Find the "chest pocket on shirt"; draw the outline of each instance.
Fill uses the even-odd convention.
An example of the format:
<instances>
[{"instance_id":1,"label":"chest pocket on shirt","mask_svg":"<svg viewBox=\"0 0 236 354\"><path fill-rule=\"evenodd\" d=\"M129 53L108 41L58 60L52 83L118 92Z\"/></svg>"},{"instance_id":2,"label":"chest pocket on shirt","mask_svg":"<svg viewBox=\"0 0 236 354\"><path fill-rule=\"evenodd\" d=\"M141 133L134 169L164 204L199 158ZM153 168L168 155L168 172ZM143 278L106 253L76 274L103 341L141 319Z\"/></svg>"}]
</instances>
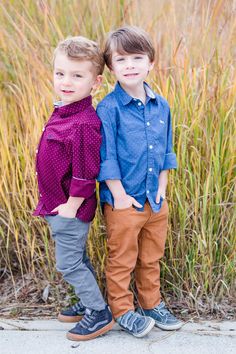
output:
<instances>
[{"instance_id":1,"label":"chest pocket on shirt","mask_svg":"<svg viewBox=\"0 0 236 354\"><path fill-rule=\"evenodd\" d=\"M48 144L53 148L62 154L65 153L68 155L70 152L70 145L66 138L63 136L61 136L58 134L48 132L46 137L47 141Z\"/></svg>"},{"instance_id":2,"label":"chest pocket on shirt","mask_svg":"<svg viewBox=\"0 0 236 354\"><path fill-rule=\"evenodd\" d=\"M158 117L156 122L155 123L155 135L158 140L159 140L160 144L166 144L167 132L167 123L165 119L164 118L162 119Z\"/></svg>"}]
</instances>

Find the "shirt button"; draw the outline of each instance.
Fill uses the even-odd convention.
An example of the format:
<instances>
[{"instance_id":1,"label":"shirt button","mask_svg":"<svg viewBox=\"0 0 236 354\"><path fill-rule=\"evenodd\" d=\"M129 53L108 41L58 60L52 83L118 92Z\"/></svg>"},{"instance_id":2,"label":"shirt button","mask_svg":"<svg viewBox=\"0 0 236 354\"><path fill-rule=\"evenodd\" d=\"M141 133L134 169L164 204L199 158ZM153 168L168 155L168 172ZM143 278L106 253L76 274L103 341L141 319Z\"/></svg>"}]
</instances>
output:
<instances>
[{"instance_id":1,"label":"shirt button","mask_svg":"<svg viewBox=\"0 0 236 354\"><path fill-rule=\"evenodd\" d=\"M42 197L42 194L40 194L40 197Z\"/></svg>"},{"instance_id":2,"label":"shirt button","mask_svg":"<svg viewBox=\"0 0 236 354\"><path fill-rule=\"evenodd\" d=\"M36 151L36 155L38 153L38 149L36 149L35 153Z\"/></svg>"},{"instance_id":3,"label":"shirt button","mask_svg":"<svg viewBox=\"0 0 236 354\"><path fill-rule=\"evenodd\" d=\"M35 175L37 176L38 174L36 171Z\"/></svg>"},{"instance_id":4,"label":"shirt button","mask_svg":"<svg viewBox=\"0 0 236 354\"><path fill-rule=\"evenodd\" d=\"M153 169L151 168L149 168L149 170L151 173Z\"/></svg>"},{"instance_id":5,"label":"shirt button","mask_svg":"<svg viewBox=\"0 0 236 354\"><path fill-rule=\"evenodd\" d=\"M153 149L153 145L150 145L149 148L152 149Z\"/></svg>"},{"instance_id":6,"label":"shirt button","mask_svg":"<svg viewBox=\"0 0 236 354\"><path fill-rule=\"evenodd\" d=\"M45 131L45 127L43 127L42 131L44 132Z\"/></svg>"},{"instance_id":7,"label":"shirt button","mask_svg":"<svg viewBox=\"0 0 236 354\"><path fill-rule=\"evenodd\" d=\"M138 102L138 106L141 106L143 104L140 102Z\"/></svg>"},{"instance_id":8,"label":"shirt button","mask_svg":"<svg viewBox=\"0 0 236 354\"><path fill-rule=\"evenodd\" d=\"M150 122L147 122L147 126L150 126Z\"/></svg>"},{"instance_id":9,"label":"shirt button","mask_svg":"<svg viewBox=\"0 0 236 354\"><path fill-rule=\"evenodd\" d=\"M149 192L151 191L147 190L147 194L151 193Z\"/></svg>"}]
</instances>

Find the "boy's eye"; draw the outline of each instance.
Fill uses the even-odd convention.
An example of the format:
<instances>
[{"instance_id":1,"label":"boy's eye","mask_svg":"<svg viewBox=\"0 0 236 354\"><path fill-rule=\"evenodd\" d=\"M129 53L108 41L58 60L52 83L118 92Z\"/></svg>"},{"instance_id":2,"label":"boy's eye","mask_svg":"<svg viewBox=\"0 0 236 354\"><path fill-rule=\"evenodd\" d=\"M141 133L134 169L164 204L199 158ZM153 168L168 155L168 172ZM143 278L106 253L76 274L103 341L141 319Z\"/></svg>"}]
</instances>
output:
<instances>
[{"instance_id":1,"label":"boy's eye","mask_svg":"<svg viewBox=\"0 0 236 354\"><path fill-rule=\"evenodd\" d=\"M81 78L83 77L79 74L78 74L73 75L77 78Z\"/></svg>"},{"instance_id":2,"label":"boy's eye","mask_svg":"<svg viewBox=\"0 0 236 354\"><path fill-rule=\"evenodd\" d=\"M63 73L61 72L56 72L55 75L59 77L63 76Z\"/></svg>"},{"instance_id":3,"label":"boy's eye","mask_svg":"<svg viewBox=\"0 0 236 354\"><path fill-rule=\"evenodd\" d=\"M143 58L140 56L136 56L135 59L139 59L138 60Z\"/></svg>"},{"instance_id":4,"label":"boy's eye","mask_svg":"<svg viewBox=\"0 0 236 354\"><path fill-rule=\"evenodd\" d=\"M125 59L123 58L117 58L116 61L123 61Z\"/></svg>"}]
</instances>

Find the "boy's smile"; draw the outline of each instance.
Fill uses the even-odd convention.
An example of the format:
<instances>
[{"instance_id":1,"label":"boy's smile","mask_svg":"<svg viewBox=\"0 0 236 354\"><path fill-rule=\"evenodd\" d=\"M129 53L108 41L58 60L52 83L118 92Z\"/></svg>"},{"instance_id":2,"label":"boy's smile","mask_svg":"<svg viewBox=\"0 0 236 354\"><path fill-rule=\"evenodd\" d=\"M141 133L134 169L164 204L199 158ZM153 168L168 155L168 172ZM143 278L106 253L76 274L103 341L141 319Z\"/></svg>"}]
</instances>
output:
<instances>
[{"instance_id":1,"label":"boy's smile","mask_svg":"<svg viewBox=\"0 0 236 354\"><path fill-rule=\"evenodd\" d=\"M101 81L101 75L96 75L94 71L93 67L90 61L86 60L75 60L71 59L65 54L60 52L55 56L54 67L54 86L55 92L60 98L64 104L69 104L74 102L79 101L86 97L90 95L91 91L97 87Z\"/></svg>"},{"instance_id":2,"label":"boy's smile","mask_svg":"<svg viewBox=\"0 0 236 354\"><path fill-rule=\"evenodd\" d=\"M74 91L70 90L62 90L63 93L66 94L74 93Z\"/></svg>"},{"instance_id":3,"label":"boy's smile","mask_svg":"<svg viewBox=\"0 0 236 354\"><path fill-rule=\"evenodd\" d=\"M124 74L124 76L129 78L130 77L134 77L138 75L138 73L132 73L128 74Z\"/></svg>"}]
</instances>

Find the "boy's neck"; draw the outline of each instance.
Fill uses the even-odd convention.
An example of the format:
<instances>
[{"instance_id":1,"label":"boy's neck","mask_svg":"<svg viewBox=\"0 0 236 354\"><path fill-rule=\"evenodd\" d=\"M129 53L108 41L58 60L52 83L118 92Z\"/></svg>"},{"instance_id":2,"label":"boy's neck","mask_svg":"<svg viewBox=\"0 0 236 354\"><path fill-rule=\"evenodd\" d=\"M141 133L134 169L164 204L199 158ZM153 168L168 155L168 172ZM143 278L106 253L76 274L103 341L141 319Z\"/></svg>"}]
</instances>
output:
<instances>
[{"instance_id":1,"label":"boy's neck","mask_svg":"<svg viewBox=\"0 0 236 354\"><path fill-rule=\"evenodd\" d=\"M144 83L141 83L141 84L134 87L126 86L122 84L121 83L121 87L126 91L126 93L132 97L141 100L145 105L146 99L146 92L144 87Z\"/></svg>"},{"instance_id":2,"label":"boy's neck","mask_svg":"<svg viewBox=\"0 0 236 354\"><path fill-rule=\"evenodd\" d=\"M82 101L87 98L91 97L90 95L88 96L86 96L82 98L79 100L71 102L65 102L61 100L55 101L54 104L55 107L60 107L73 104L76 103L78 103Z\"/></svg>"}]
</instances>

